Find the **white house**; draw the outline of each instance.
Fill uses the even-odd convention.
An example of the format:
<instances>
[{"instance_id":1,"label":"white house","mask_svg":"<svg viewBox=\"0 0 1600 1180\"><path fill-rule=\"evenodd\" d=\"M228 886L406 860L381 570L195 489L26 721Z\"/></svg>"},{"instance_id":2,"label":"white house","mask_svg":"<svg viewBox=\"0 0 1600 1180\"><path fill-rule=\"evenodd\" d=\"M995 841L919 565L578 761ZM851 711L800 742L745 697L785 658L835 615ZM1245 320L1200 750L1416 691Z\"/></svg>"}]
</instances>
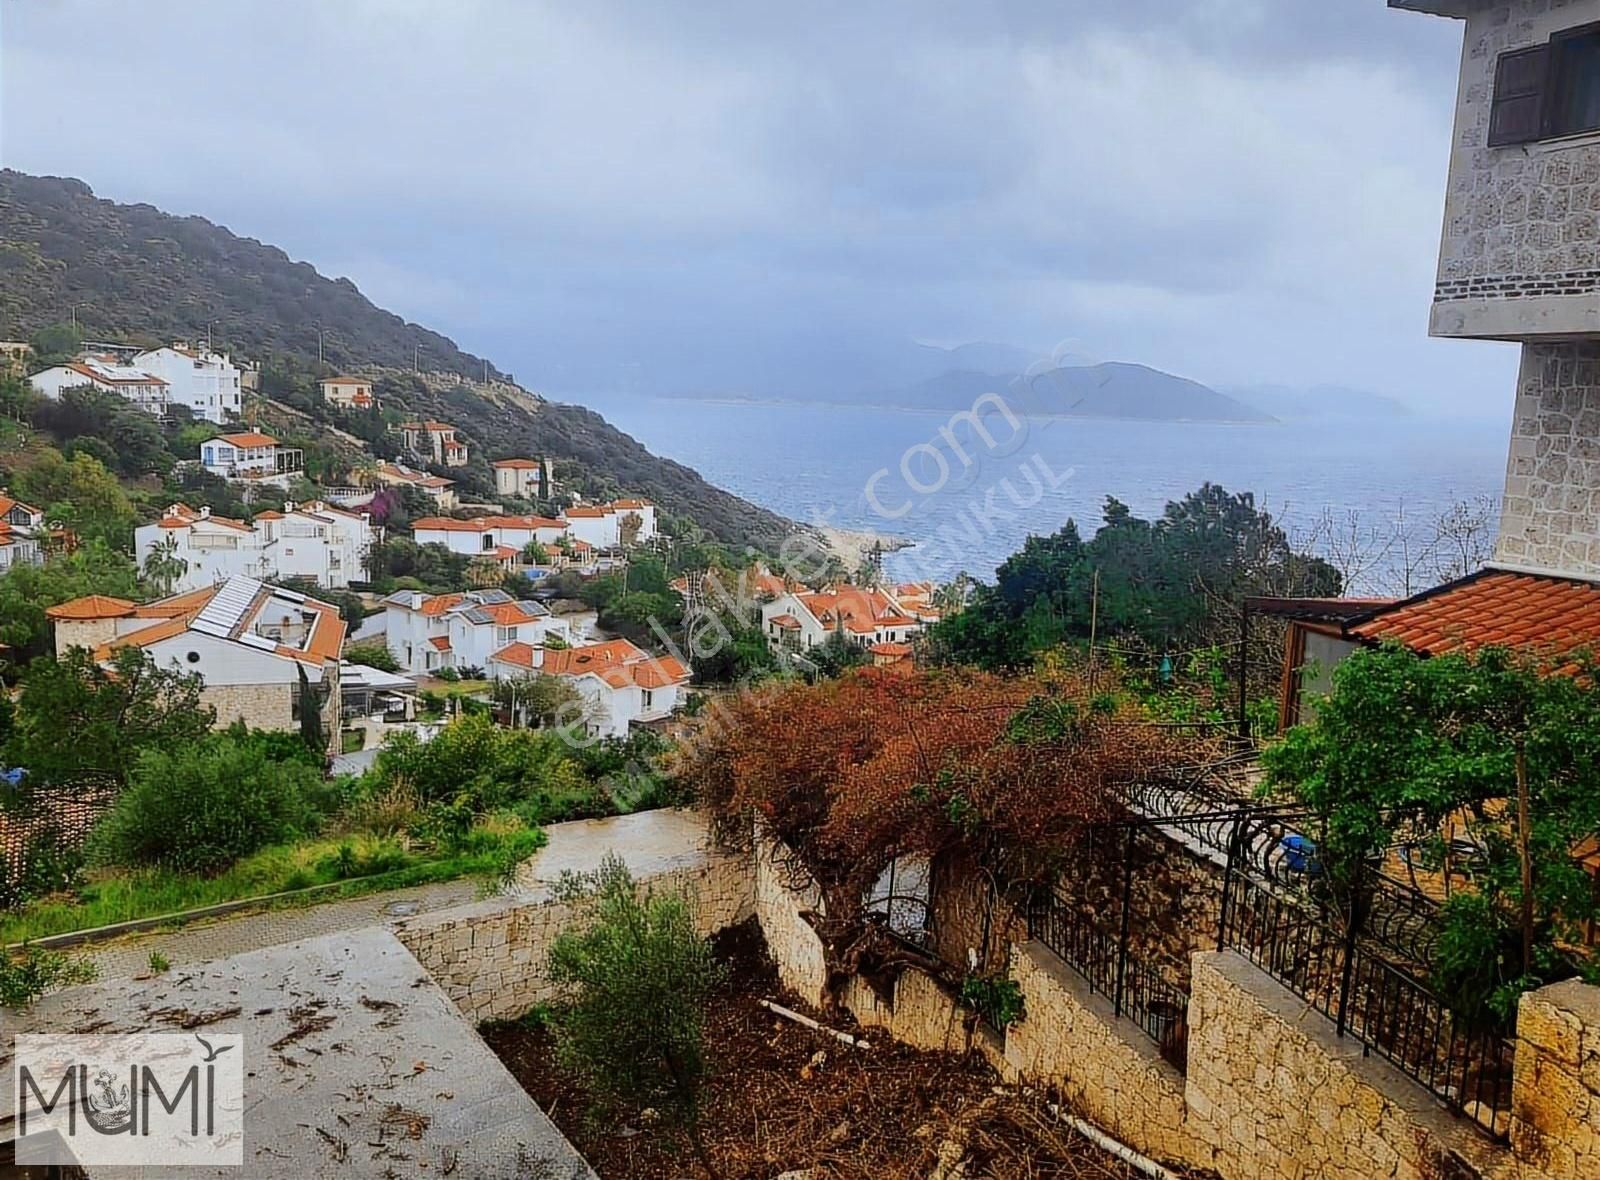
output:
<instances>
[{"instance_id":1,"label":"white house","mask_svg":"<svg viewBox=\"0 0 1600 1180\"><path fill-rule=\"evenodd\" d=\"M554 488L549 461L545 459L512 458L494 461L491 465L495 475L497 493L502 496L536 500L549 496Z\"/></svg>"},{"instance_id":2,"label":"white house","mask_svg":"<svg viewBox=\"0 0 1600 1180\"><path fill-rule=\"evenodd\" d=\"M160 377L139 367L127 364L114 355L86 354L78 359L37 373L29 378L30 387L51 400L59 400L65 390L86 386L116 395L155 417L165 417L169 404L168 383Z\"/></svg>"},{"instance_id":3,"label":"white house","mask_svg":"<svg viewBox=\"0 0 1600 1180\"><path fill-rule=\"evenodd\" d=\"M219 434L200 445L200 462L207 471L227 479L287 488L290 478L302 469L303 455L299 449L283 447L274 437L255 431Z\"/></svg>"},{"instance_id":4,"label":"white house","mask_svg":"<svg viewBox=\"0 0 1600 1180\"><path fill-rule=\"evenodd\" d=\"M142 605L101 595L71 601L46 610L55 627L55 644L58 655L74 645L89 648L98 662L109 663L118 648L132 645L144 649L160 665L203 676L202 699L216 710L218 728L240 720L251 727L279 731L296 731L301 725L302 685L316 688L325 731L336 733L340 709L340 673L345 624L334 606L245 577L233 577L220 584Z\"/></svg>"},{"instance_id":5,"label":"white house","mask_svg":"<svg viewBox=\"0 0 1600 1180\"><path fill-rule=\"evenodd\" d=\"M241 373L228 356L182 342L177 342L169 346L140 353L133 357L130 365L160 378L167 383L169 404L187 406L196 417L219 425L242 414L242 396Z\"/></svg>"},{"instance_id":6,"label":"white house","mask_svg":"<svg viewBox=\"0 0 1600 1180\"><path fill-rule=\"evenodd\" d=\"M455 508L457 498L452 480L413 469L397 461L393 463L380 463L373 472L375 480L388 486L414 488L430 497L441 510Z\"/></svg>"},{"instance_id":7,"label":"white house","mask_svg":"<svg viewBox=\"0 0 1600 1180\"><path fill-rule=\"evenodd\" d=\"M413 675L433 674L444 668L487 668L496 652L516 642L540 647L552 635L563 643L571 641L567 620L555 618L542 604L532 601L518 601L499 589L432 596L415 591L399 591L385 598L386 641L393 656Z\"/></svg>"},{"instance_id":8,"label":"white house","mask_svg":"<svg viewBox=\"0 0 1600 1180\"><path fill-rule=\"evenodd\" d=\"M345 408L370 409L377 404L371 381L365 378L345 376L337 376L320 380L319 386L323 399L329 404Z\"/></svg>"},{"instance_id":9,"label":"white house","mask_svg":"<svg viewBox=\"0 0 1600 1180\"><path fill-rule=\"evenodd\" d=\"M500 556L502 550L517 556L532 540L551 547L567 533L567 523L561 520L537 516L487 516L467 520L439 517L419 518L413 522L413 539L419 544L439 543L456 553L471 557Z\"/></svg>"},{"instance_id":10,"label":"white house","mask_svg":"<svg viewBox=\"0 0 1600 1180\"><path fill-rule=\"evenodd\" d=\"M135 529L135 553L142 570L153 554L168 555L184 563L183 572L173 581L173 590L186 591L211 586L235 576L281 581L303 579L325 589L345 589L353 581L366 581L375 533L366 514L351 513L317 500L301 504L286 501L283 511L270 510L258 514L251 524L213 515L208 507L196 511L183 504L170 505L159 521Z\"/></svg>"},{"instance_id":11,"label":"white house","mask_svg":"<svg viewBox=\"0 0 1600 1180\"><path fill-rule=\"evenodd\" d=\"M524 643L511 644L494 653L487 670L494 679L514 679L539 673L567 678L586 701L585 726L590 734L602 737L625 737L633 725L662 721L673 713L690 678L690 670L674 656L653 656L623 638L597 644L554 650Z\"/></svg>"},{"instance_id":12,"label":"white house","mask_svg":"<svg viewBox=\"0 0 1600 1180\"><path fill-rule=\"evenodd\" d=\"M608 550L631 544L647 542L657 535L656 510L654 505L642 499L622 499L599 505L574 505L562 511L562 518L567 522L570 537L585 542L597 550Z\"/></svg>"},{"instance_id":13,"label":"white house","mask_svg":"<svg viewBox=\"0 0 1600 1180\"><path fill-rule=\"evenodd\" d=\"M43 563L46 534L42 511L16 500L0 488L0 573L22 564L38 565Z\"/></svg>"},{"instance_id":14,"label":"white house","mask_svg":"<svg viewBox=\"0 0 1600 1180\"><path fill-rule=\"evenodd\" d=\"M847 640L862 646L904 643L924 629L924 621L898 605L885 591L840 585L820 592L787 591L761 607L762 630L773 648L802 651L823 644L832 633L841 632Z\"/></svg>"},{"instance_id":15,"label":"white house","mask_svg":"<svg viewBox=\"0 0 1600 1180\"><path fill-rule=\"evenodd\" d=\"M459 436L455 427L445 423L429 420L403 422L400 428L406 448L415 454L430 458L434 463L452 467L465 465L468 461L468 446Z\"/></svg>"}]
</instances>

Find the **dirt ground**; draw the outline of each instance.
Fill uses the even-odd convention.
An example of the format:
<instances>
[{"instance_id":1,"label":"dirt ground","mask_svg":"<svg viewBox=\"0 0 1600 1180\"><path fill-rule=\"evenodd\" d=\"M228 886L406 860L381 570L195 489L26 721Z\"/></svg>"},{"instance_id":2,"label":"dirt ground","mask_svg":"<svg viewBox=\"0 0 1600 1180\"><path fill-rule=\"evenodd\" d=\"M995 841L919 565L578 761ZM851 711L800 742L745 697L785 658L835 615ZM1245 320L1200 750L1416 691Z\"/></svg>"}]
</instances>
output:
<instances>
[{"instance_id":1,"label":"dirt ground","mask_svg":"<svg viewBox=\"0 0 1600 1180\"><path fill-rule=\"evenodd\" d=\"M1089 1144L1050 1113L1043 1096L1001 1086L994 1071L977 1059L911 1050L876 1035L865 1052L773 1015L756 1004L764 996L802 1011L804 1007L779 989L770 966L746 939L721 948L731 965L729 982L709 1007L707 1030L711 1075L700 1128L720 1180L770 1180L796 1170L807 1180L1130 1180L1137 1173ZM633 1111L604 1125L592 1121L582 1085L555 1066L548 1030L527 1023L485 1029L485 1039L604 1180L653 1180L705 1176L681 1130L657 1124L649 1112Z\"/></svg>"}]
</instances>

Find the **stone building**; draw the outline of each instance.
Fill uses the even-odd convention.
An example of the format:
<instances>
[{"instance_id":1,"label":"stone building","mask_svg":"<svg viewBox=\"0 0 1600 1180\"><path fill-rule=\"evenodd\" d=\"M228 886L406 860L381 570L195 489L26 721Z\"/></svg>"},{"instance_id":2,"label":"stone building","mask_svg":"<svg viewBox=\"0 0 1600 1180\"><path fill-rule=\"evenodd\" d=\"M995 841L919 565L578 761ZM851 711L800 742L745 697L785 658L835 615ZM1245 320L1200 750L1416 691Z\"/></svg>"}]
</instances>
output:
<instances>
[{"instance_id":1,"label":"stone building","mask_svg":"<svg viewBox=\"0 0 1600 1180\"><path fill-rule=\"evenodd\" d=\"M1530 572L1590 578L1600 575L1600 0L1390 0L1390 6L1463 20L1464 40L1439 266L1430 323L1433 336L1515 341L1523 345L1496 560Z\"/></svg>"}]
</instances>

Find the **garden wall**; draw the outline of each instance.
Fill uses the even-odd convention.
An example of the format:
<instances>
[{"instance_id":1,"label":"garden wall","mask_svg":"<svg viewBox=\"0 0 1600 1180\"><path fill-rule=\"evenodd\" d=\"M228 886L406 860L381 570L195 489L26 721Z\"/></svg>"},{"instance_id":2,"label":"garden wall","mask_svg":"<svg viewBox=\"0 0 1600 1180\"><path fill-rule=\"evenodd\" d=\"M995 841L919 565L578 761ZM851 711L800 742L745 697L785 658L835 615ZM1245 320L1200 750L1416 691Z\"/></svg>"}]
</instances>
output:
<instances>
[{"instance_id":1,"label":"garden wall","mask_svg":"<svg viewBox=\"0 0 1600 1180\"><path fill-rule=\"evenodd\" d=\"M499 898L418 916L396 923L395 934L467 1015L476 1021L515 1018L553 997L545 972L550 943L576 919L573 906L555 902L542 892L524 897ZM749 857L713 853L706 864L669 871L641 881L638 887L658 892L681 891L690 899L697 930L708 936L743 921L754 912Z\"/></svg>"},{"instance_id":2,"label":"garden wall","mask_svg":"<svg viewBox=\"0 0 1600 1180\"><path fill-rule=\"evenodd\" d=\"M1226 1180L1277 1180L1284 1177L1383 1177L1398 1180L1441 1180L1540 1175L1517 1167L1507 1150L1495 1146L1465 1121L1444 1110L1428 1092L1379 1058L1365 1056L1358 1040L1337 1038L1331 1022L1233 951L1196 954L1193 963L1186 1098L1191 1132L1214 1153L1210 1165Z\"/></svg>"},{"instance_id":3,"label":"garden wall","mask_svg":"<svg viewBox=\"0 0 1600 1180\"><path fill-rule=\"evenodd\" d=\"M1560 1180L1600 1177L1600 989L1569 980L1523 996L1517 1022L1518 1039L1513 1086L1511 1138L1517 1156Z\"/></svg>"}]
</instances>

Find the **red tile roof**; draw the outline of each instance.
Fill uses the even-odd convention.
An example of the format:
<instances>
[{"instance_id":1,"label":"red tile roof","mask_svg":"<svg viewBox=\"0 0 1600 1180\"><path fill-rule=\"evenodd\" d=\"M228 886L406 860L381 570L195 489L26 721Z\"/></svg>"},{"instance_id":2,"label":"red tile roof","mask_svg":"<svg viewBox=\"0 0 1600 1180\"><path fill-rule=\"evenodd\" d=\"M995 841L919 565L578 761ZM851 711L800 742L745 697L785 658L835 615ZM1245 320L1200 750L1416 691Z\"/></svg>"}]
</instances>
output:
<instances>
[{"instance_id":1,"label":"red tile roof","mask_svg":"<svg viewBox=\"0 0 1600 1180\"><path fill-rule=\"evenodd\" d=\"M496 468L519 469L542 469L542 465L536 460L512 458L495 461L491 465Z\"/></svg>"},{"instance_id":2,"label":"red tile roof","mask_svg":"<svg viewBox=\"0 0 1600 1180\"><path fill-rule=\"evenodd\" d=\"M535 646L519 641L510 644L493 653L490 658L492 661L531 669L535 667L534 660Z\"/></svg>"},{"instance_id":3,"label":"red tile roof","mask_svg":"<svg viewBox=\"0 0 1600 1180\"><path fill-rule=\"evenodd\" d=\"M45 612L48 618L55 620L99 620L131 616L135 610L135 604L129 600L96 594L75 599L47 608Z\"/></svg>"},{"instance_id":4,"label":"red tile roof","mask_svg":"<svg viewBox=\"0 0 1600 1180\"><path fill-rule=\"evenodd\" d=\"M1562 655L1587 646L1600 652L1600 585L1587 581L1490 569L1380 609L1348 629L1352 636L1373 642L1394 641L1425 655L1488 646L1532 648Z\"/></svg>"},{"instance_id":5,"label":"red tile roof","mask_svg":"<svg viewBox=\"0 0 1600 1180\"><path fill-rule=\"evenodd\" d=\"M450 641L448 637L442 636L435 636L429 638L428 642L437 649L442 651L446 651L450 650Z\"/></svg>"},{"instance_id":6,"label":"red tile roof","mask_svg":"<svg viewBox=\"0 0 1600 1180\"><path fill-rule=\"evenodd\" d=\"M278 439L260 432L252 431L218 435L219 439L241 448L248 448L272 446L277 445Z\"/></svg>"}]
</instances>

